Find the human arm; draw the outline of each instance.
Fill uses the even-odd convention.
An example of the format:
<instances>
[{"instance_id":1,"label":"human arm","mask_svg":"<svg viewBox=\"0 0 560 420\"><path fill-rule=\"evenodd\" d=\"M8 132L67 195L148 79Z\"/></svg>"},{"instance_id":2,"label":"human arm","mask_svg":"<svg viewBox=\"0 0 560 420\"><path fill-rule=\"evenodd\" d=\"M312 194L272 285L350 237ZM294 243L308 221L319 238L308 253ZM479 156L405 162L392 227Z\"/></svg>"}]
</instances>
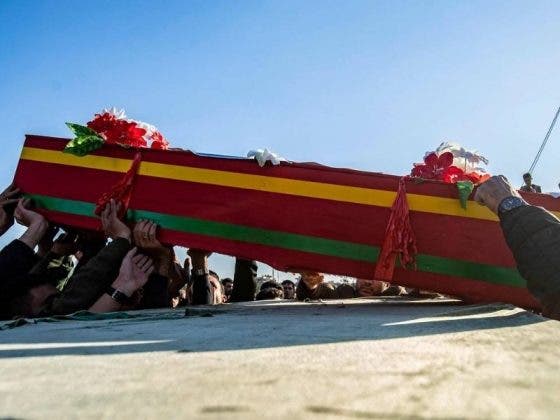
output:
<instances>
[{"instance_id":1,"label":"human arm","mask_svg":"<svg viewBox=\"0 0 560 420\"><path fill-rule=\"evenodd\" d=\"M111 200L103 211L101 217L102 226L105 234L113 240L100 251L69 279L61 294L54 299L51 306L52 314L65 314L89 308L112 282L116 278L123 259L131 247L130 241L131 231L117 216L119 207Z\"/></svg>"},{"instance_id":2,"label":"human arm","mask_svg":"<svg viewBox=\"0 0 560 420\"><path fill-rule=\"evenodd\" d=\"M236 258L235 265L234 279L233 288L231 294L230 302L254 301L255 297L257 285L257 265L256 261Z\"/></svg>"},{"instance_id":3,"label":"human arm","mask_svg":"<svg viewBox=\"0 0 560 420\"><path fill-rule=\"evenodd\" d=\"M15 220L20 224L27 227L27 229L19 239L23 243L33 250L38 244L47 230L49 225L46 219L41 215L29 209L30 205L30 199L20 199L15 210L14 215Z\"/></svg>"},{"instance_id":4,"label":"human arm","mask_svg":"<svg viewBox=\"0 0 560 420\"><path fill-rule=\"evenodd\" d=\"M529 291L539 300L543 307L543 313L560 320L560 220L549 212L542 208L518 202L518 206L507 211L499 211L501 203L507 204L504 200L512 201L508 197L520 198L519 194L513 189L505 177L497 176L490 179L477 188L475 200L488 206L500 219L500 224L507 244L511 250L521 276L525 278Z\"/></svg>"},{"instance_id":5,"label":"human arm","mask_svg":"<svg viewBox=\"0 0 560 420\"><path fill-rule=\"evenodd\" d=\"M210 305L214 303L213 294L213 288L210 282L209 276L208 259L211 253L201 250L189 249L188 254L190 258L192 266L192 272L191 276L192 284L192 298L191 303L194 305Z\"/></svg>"},{"instance_id":6,"label":"human arm","mask_svg":"<svg viewBox=\"0 0 560 420\"><path fill-rule=\"evenodd\" d=\"M129 299L135 292L146 284L150 275L154 270L153 261L148 257L138 252L137 248L133 248L125 256L119 269L119 273L117 277L111 285L112 289L121 293ZM115 298L116 294L112 295L106 292L98 298L96 302L89 308L90 312L96 312L96 313L117 311L121 309L126 303Z\"/></svg>"},{"instance_id":7,"label":"human arm","mask_svg":"<svg viewBox=\"0 0 560 420\"><path fill-rule=\"evenodd\" d=\"M4 234L14 223L14 207L19 201L20 190L14 186L16 185L10 184L0 195L0 236Z\"/></svg>"}]
</instances>

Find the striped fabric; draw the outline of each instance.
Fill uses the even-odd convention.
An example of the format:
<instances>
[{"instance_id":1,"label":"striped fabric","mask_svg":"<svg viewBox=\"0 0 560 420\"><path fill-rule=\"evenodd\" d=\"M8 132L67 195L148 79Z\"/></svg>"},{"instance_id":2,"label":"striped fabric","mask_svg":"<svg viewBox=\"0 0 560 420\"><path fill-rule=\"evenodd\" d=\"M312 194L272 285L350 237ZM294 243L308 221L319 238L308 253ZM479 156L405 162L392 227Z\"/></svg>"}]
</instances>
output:
<instances>
[{"instance_id":1,"label":"striped fabric","mask_svg":"<svg viewBox=\"0 0 560 420\"><path fill-rule=\"evenodd\" d=\"M127 217L130 222L144 218L157 222L161 228L159 236L163 242L211 250L220 253L259 260L283 271L311 270L363 278L372 278L398 184L399 177L353 170L332 168L312 163L284 163L279 166L261 168L252 160L213 157L178 151L144 150ZM469 200L467 211L461 208L455 187L441 183L408 181L406 186L412 225L416 235L418 248L417 271L396 267L394 283L458 296L473 302L503 301L530 308L537 308L538 304L528 293L524 280L519 276L510 252L506 246L496 217L484 207ZM33 198L38 208L54 223L98 230L100 223L93 213L96 200L123 176L130 166L136 151L109 145L83 158L61 152L68 140L27 135L14 181L25 193ZM560 209L552 197L529 194L527 200L555 211Z\"/></svg>"}]
</instances>

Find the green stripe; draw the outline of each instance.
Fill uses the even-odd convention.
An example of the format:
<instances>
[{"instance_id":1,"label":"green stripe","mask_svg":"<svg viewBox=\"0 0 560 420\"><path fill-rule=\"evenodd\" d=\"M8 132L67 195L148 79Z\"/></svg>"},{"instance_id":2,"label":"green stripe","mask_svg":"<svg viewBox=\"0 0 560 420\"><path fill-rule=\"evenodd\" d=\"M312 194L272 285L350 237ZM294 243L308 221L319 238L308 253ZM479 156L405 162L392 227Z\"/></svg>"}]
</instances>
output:
<instances>
[{"instance_id":1,"label":"green stripe","mask_svg":"<svg viewBox=\"0 0 560 420\"><path fill-rule=\"evenodd\" d=\"M354 260L373 262L377 260L379 251L377 247L297 234L262 229L218 222L164 214L141 210L130 210L129 214L132 220L148 219L167 229L251 243L331 256Z\"/></svg>"},{"instance_id":2,"label":"green stripe","mask_svg":"<svg viewBox=\"0 0 560 420\"><path fill-rule=\"evenodd\" d=\"M379 247L365 245L329 239L250 227L140 210L129 210L126 217L132 221L143 219L152 220L162 227L171 230L251 243L354 260L375 264L379 255ZM417 267L419 271L449 276L457 276L500 285L525 288L526 282L515 269L460 260L449 259L430 255L418 254L417 259ZM48 196L30 195L37 207L52 210L84 216L94 217L95 204L87 202L61 199Z\"/></svg>"},{"instance_id":3,"label":"green stripe","mask_svg":"<svg viewBox=\"0 0 560 420\"><path fill-rule=\"evenodd\" d=\"M418 270L422 271L451 276L457 276L479 280L485 282L507 286L526 288L526 281L519 273L517 269L505 267L477 263L461 260L448 259L430 255L418 254L416 258Z\"/></svg>"},{"instance_id":4,"label":"green stripe","mask_svg":"<svg viewBox=\"0 0 560 420\"><path fill-rule=\"evenodd\" d=\"M147 211L130 209L127 214L127 220L134 221L145 219L152 220L165 229L209 236L293 250L373 263L378 259L379 248L371 246L322 238L277 231L268 230L180 216L171 215ZM37 206L41 208L79 215L93 217L95 205L87 202L60 199L47 196L31 195Z\"/></svg>"}]
</instances>

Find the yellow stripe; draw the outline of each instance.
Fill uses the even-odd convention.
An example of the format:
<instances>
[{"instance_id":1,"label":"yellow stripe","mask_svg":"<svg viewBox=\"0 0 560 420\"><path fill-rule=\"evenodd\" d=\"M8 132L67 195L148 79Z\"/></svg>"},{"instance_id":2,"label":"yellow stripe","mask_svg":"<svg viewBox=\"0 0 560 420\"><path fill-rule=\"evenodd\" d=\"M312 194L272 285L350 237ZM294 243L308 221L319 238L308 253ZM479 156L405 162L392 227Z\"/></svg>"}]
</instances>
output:
<instances>
[{"instance_id":1,"label":"yellow stripe","mask_svg":"<svg viewBox=\"0 0 560 420\"><path fill-rule=\"evenodd\" d=\"M384 207L391 207L397 192L390 191L348 186L257 175L252 175L233 172L189 167L149 162L141 162L139 170L140 175L237 188L331 200ZM89 155L80 157L56 151L26 147L22 151L21 159L118 172L125 172L129 169L131 160ZM498 220L496 216L486 208L471 202L467 211L460 207L458 199L445 198L414 194L407 194L410 210L439 214L487 220Z\"/></svg>"}]
</instances>

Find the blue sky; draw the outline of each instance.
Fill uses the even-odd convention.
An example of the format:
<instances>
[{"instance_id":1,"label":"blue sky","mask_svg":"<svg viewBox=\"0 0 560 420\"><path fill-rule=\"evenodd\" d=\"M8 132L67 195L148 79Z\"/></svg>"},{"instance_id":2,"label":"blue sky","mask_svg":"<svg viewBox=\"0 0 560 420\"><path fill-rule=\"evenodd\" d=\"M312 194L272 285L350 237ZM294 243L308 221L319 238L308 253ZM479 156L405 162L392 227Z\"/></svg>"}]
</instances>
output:
<instances>
[{"instance_id":1,"label":"blue sky","mask_svg":"<svg viewBox=\"0 0 560 420\"><path fill-rule=\"evenodd\" d=\"M125 107L129 116L155 124L176 146L210 153L242 155L254 147L268 147L290 159L397 174L408 173L413 163L446 139L483 152L491 160L489 171L504 174L519 185L534 156L560 101L560 2L550 1L272 1L44 1L2 0L0 6L0 121L3 128L0 183L7 184L11 181L25 133L68 136L64 121L85 122L104 106ZM559 190L560 129L554 132L533 176L545 191ZM231 260L214 258L218 270L229 271ZM15 228L0 240L3 245L18 233Z\"/></svg>"}]
</instances>

